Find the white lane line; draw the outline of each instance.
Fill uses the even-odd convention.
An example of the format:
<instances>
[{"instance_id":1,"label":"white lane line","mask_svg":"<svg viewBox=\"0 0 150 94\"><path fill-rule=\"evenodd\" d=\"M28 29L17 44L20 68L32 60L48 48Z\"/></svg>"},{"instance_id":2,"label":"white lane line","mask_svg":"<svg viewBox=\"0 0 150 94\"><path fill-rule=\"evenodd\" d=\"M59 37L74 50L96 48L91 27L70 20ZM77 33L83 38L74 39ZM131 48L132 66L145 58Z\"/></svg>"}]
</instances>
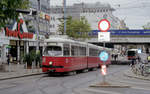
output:
<instances>
[{"instance_id":1,"label":"white lane line","mask_svg":"<svg viewBox=\"0 0 150 94\"><path fill-rule=\"evenodd\" d=\"M121 93L111 91L99 90L87 88L84 90L97 93L101 93L112 94L123 94Z\"/></svg>"}]
</instances>

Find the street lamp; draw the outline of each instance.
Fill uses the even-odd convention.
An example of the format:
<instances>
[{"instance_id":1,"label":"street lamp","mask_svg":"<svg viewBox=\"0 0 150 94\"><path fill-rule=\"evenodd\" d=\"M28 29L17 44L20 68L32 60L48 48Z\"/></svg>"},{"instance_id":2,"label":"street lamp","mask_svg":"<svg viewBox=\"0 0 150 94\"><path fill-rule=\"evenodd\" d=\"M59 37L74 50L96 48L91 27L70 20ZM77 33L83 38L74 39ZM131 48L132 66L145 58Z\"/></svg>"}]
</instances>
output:
<instances>
[{"instance_id":1,"label":"street lamp","mask_svg":"<svg viewBox=\"0 0 150 94\"><path fill-rule=\"evenodd\" d=\"M64 34L66 34L66 0L63 0L64 12Z\"/></svg>"},{"instance_id":2,"label":"street lamp","mask_svg":"<svg viewBox=\"0 0 150 94\"><path fill-rule=\"evenodd\" d=\"M40 0L37 0L38 4L37 15L37 22L38 28L36 29L38 29L36 33L37 33L37 41L36 54L39 50L39 29L40 31L39 23L39 19L40 7Z\"/></svg>"}]
</instances>

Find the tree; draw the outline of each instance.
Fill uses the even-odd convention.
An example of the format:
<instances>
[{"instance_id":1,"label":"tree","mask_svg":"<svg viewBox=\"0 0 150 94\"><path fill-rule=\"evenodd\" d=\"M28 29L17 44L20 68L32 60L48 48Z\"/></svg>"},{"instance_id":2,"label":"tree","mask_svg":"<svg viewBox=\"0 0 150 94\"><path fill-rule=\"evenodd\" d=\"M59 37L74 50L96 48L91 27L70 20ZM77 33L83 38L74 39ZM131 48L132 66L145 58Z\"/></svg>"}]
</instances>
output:
<instances>
[{"instance_id":1,"label":"tree","mask_svg":"<svg viewBox=\"0 0 150 94\"><path fill-rule=\"evenodd\" d=\"M143 26L143 29L150 29L150 22L147 23L147 24Z\"/></svg>"},{"instance_id":2,"label":"tree","mask_svg":"<svg viewBox=\"0 0 150 94\"><path fill-rule=\"evenodd\" d=\"M68 17L67 21L66 22L66 33L68 36L76 39L80 38L85 39L85 38L89 38L88 34L91 30L90 24L88 22L85 18L86 17L81 17L81 19L80 20L76 19L72 19L72 17ZM61 34L64 34L64 24L63 20L60 20L61 24L59 25L59 29L58 29Z\"/></svg>"},{"instance_id":3,"label":"tree","mask_svg":"<svg viewBox=\"0 0 150 94\"><path fill-rule=\"evenodd\" d=\"M20 14L16 12L16 9L26 9L28 7L29 3L29 1L27 0L0 0L0 28L4 27L9 21L13 19L17 19L18 18L18 14Z\"/></svg>"}]
</instances>

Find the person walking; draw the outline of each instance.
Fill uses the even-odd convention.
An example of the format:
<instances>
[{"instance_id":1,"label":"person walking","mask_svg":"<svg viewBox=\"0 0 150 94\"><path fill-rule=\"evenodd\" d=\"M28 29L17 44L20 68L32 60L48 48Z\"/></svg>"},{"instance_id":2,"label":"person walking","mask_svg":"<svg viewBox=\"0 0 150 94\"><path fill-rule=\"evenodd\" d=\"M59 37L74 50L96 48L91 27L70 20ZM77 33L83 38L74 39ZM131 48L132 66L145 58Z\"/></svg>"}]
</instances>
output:
<instances>
[{"instance_id":1,"label":"person walking","mask_svg":"<svg viewBox=\"0 0 150 94\"><path fill-rule=\"evenodd\" d=\"M111 55L112 59L113 61L114 59L114 54Z\"/></svg>"},{"instance_id":2,"label":"person walking","mask_svg":"<svg viewBox=\"0 0 150 94\"><path fill-rule=\"evenodd\" d=\"M10 64L10 60L11 56L9 53L7 56L7 64L9 65Z\"/></svg>"}]
</instances>

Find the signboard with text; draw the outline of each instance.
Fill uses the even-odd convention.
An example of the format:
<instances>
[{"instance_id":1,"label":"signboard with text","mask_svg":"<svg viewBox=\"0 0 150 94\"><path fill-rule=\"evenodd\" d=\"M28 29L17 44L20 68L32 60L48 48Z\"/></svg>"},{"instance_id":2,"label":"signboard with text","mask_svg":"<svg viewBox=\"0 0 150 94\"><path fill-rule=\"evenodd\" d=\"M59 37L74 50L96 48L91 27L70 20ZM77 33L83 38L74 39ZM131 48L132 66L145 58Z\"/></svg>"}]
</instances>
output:
<instances>
[{"instance_id":1,"label":"signboard with text","mask_svg":"<svg viewBox=\"0 0 150 94\"><path fill-rule=\"evenodd\" d=\"M110 32L98 32L98 41L101 42L106 42L110 41Z\"/></svg>"},{"instance_id":2,"label":"signboard with text","mask_svg":"<svg viewBox=\"0 0 150 94\"><path fill-rule=\"evenodd\" d=\"M136 36L134 35L143 35L141 36L146 35L150 35L150 30L142 30L138 29L140 30L109 30L107 31L111 33L109 34L112 35L116 36L121 35L125 36L129 35L133 36L132 35ZM101 31L97 30L92 30L89 34L89 36L96 36L99 34L97 33Z\"/></svg>"}]
</instances>

